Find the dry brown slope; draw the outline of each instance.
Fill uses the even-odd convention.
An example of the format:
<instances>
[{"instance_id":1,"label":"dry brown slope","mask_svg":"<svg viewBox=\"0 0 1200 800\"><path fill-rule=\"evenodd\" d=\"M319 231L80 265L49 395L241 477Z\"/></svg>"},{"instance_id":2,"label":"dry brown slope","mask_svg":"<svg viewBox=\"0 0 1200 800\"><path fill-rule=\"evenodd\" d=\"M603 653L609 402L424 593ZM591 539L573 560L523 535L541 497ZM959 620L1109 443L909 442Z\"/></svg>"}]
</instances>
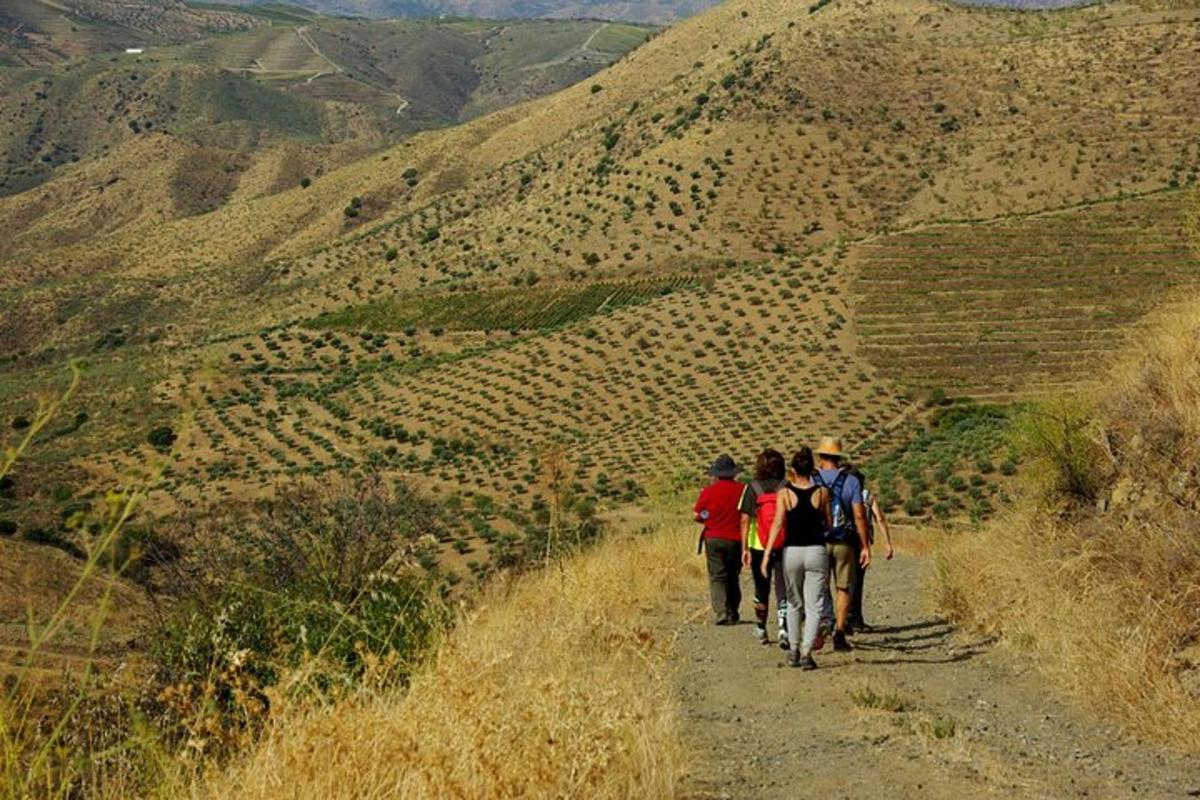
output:
<instances>
[{"instance_id":1,"label":"dry brown slope","mask_svg":"<svg viewBox=\"0 0 1200 800\"><path fill-rule=\"evenodd\" d=\"M1165 185L1176 162L1196 163L1194 98L1177 88L1196 82L1195 29L1184 12L1149 12L1127 4L1025 17L917 2L835 3L812 16L796 4L731 2L671 29L596 78L593 82L450 131L424 135L388 153L333 172L305 191L236 204L201 219L176 221L129 242L118 236L72 254L82 260L112 258L136 273L153 258L160 268L287 258L290 270L323 293L342 292L330 279L377 273L379 247L394 243L405 253L402 285L472 276L581 268L583 253L595 252L610 270L689 258L741 258L828 241L832 236L933 219L1024 211ZM398 227L329 249L329 242L356 236L371 222L400 219ZM364 200L360 216L350 223L341 211L355 195ZM427 227L438 226L443 238L427 247L418 243ZM403 175L412 167L421 177L414 188ZM301 286L285 282L277 290L293 295ZM327 253L293 261L318 246ZM595 174L608 155L607 175Z\"/></svg>"}]
</instances>

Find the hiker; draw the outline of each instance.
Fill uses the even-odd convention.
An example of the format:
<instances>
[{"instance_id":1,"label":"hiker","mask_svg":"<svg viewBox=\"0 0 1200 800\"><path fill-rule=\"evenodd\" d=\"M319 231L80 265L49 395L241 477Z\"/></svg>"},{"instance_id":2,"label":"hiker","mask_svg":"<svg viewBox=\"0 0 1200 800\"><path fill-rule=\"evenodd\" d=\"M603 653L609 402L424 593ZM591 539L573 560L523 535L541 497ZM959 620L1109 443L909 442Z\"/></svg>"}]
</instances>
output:
<instances>
[{"instance_id":1,"label":"hiker","mask_svg":"<svg viewBox=\"0 0 1200 800\"><path fill-rule=\"evenodd\" d=\"M875 531L880 530L884 535L886 543L886 560L891 560L894 555L894 548L889 525L877 498L866 485L865 477L859 469L848 464L846 468L850 475L858 479L862 487L863 503L866 511L867 537L869 544L875 546ZM853 630L868 631L872 628L866 622L863 615L863 602L866 568L856 561L856 572L848 625L848 632Z\"/></svg>"},{"instance_id":2,"label":"hiker","mask_svg":"<svg viewBox=\"0 0 1200 800\"><path fill-rule=\"evenodd\" d=\"M754 582L755 635L764 645L769 643L767 624L772 584L775 592L779 647L789 650L786 591L782 567L782 538L770 551L764 547L776 513L777 493L785 478L785 457L776 450L768 448L760 453L756 459L754 480L746 486L742 493L740 505L743 549L742 564L750 569ZM763 570L763 561L767 562L767 569Z\"/></svg>"},{"instance_id":3,"label":"hiker","mask_svg":"<svg viewBox=\"0 0 1200 800\"><path fill-rule=\"evenodd\" d=\"M813 477L816 484L829 490L832 520L826 536L834 589L833 613L834 619L833 645L835 651L848 651L852 649L846 637L857 563L865 568L870 564L871 554L861 482L841 467L843 452L841 439L834 437L825 437L818 449L819 468Z\"/></svg>"},{"instance_id":4,"label":"hiker","mask_svg":"<svg viewBox=\"0 0 1200 800\"><path fill-rule=\"evenodd\" d=\"M833 523L829 491L813 482L814 466L811 448L802 447L793 455L791 483L785 483L777 493L776 512L765 546L769 552L782 537L784 547L782 561L787 593L787 629L792 635L788 665L808 670L817 668L812 653L821 647L820 634L821 610L829 568L829 557L826 544L826 531ZM770 563L764 559L760 570L765 577ZM800 621L803 612L803 629Z\"/></svg>"},{"instance_id":5,"label":"hiker","mask_svg":"<svg viewBox=\"0 0 1200 800\"><path fill-rule=\"evenodd\" d=\"M731 625L740 622L739 610L741 599L739 578L742 561L742 535L740 505L743 488L734 478L740 470L730 456L721 454L707 472L714 480L701 491L694 508L695 521L703 525L701 540L706 556L712 606L718 625Z\"/></svg>"}]
</instances>

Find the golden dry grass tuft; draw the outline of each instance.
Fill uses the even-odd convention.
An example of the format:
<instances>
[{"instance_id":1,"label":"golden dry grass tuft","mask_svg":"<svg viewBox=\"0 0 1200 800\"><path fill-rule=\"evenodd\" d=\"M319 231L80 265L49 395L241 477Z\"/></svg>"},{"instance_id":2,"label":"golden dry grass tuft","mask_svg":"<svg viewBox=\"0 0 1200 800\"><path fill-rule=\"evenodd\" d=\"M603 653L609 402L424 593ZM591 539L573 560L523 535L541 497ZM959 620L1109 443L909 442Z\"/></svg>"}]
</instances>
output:
<instances>
[{"instance_id":1,"label":"golden dry grass tuft","mask_svg":"<svg viewBox=\"0 0 1200 800\"><path fill-rule=\"evenodd\" d=\"M1059 403L1031 413L1042 415L1042 469L1069 473L1030 491L1013 509L980 533L948 538L938 552L941 604L958 619L1003 633L1010 642L1032 649L1045 671L1082 699L1142 735L1194 751L1200 744L1200 469L1200 299L1164 313L1144 333L1145 338L1115 369L1102 395L1088 406ZM1060 436L1047 435L1058 423Z\"/></svg>"},{"instance_id":2,"label":"golden dry grass tuft","mask_svg":"<svg viewBox=\"0 0 1200 800\"><path fill-rule=\"evenodd\" d=\"M686 761L677 726L677 711L664 670L672 643L655 637L649 620L665 591L699 575L699 561L685 558L691 531L664 523L643 534L617 533L595 549L486 592L477 609L461 621L407 691L370 695L323 710L284 716L249 757L194 791L195 797L268 798L481 797L673 798Z\"/></svg>"}]
</instances>

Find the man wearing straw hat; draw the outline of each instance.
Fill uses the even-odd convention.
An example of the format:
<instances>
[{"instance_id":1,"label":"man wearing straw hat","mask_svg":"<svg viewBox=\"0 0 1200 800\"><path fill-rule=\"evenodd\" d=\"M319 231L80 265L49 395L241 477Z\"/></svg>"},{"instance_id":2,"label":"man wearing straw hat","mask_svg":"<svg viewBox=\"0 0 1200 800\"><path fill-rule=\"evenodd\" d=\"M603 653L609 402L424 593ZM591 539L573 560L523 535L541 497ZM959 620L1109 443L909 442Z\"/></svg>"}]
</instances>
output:
<instances>
[{"instance_id":1,"label":"man wearing straw hat","mask_svg":"<svg viewBox=\"0 0 1200 800\"><path fill-rule=\"evenodd\" d=\"M840 438L825 437L817 451L819 462L814 481L830 490L833 524L827 534L827 548L833 576L832 584L836 587L834 607L835 627L833 639L835 651L847 651L851 649L845 634L856 571L855 561L865 569L871 562L871 554L861 480L842 468L843 446Z\"/></svg>"},{"instance_id":2,"label":"man wearing straw hat","mask_svg":"<svg viewBox=\"0 0 1200 800\"><path fill-rule=\"evenodd\" d=\"M695 521L703 525L701 540L706 555L712 605L717 625L734 625L738 623L741 594L739 579L742 560L742 539L740 502L744 487L734 479L740 470L731 457L724 454L718 457L708 472L713 481L702 490L694 508Z\"/></svg>"}]
</instances>

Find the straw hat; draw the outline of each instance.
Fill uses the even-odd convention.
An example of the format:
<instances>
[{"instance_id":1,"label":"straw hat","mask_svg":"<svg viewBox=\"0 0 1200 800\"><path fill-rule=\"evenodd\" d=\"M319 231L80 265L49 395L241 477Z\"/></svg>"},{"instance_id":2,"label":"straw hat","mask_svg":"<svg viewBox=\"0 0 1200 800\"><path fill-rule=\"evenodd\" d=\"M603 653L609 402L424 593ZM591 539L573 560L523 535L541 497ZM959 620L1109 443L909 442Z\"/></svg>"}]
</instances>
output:
<instances>
[{"instance_id":1,"label":"straw hat","mask_svg":"<svg viewBox=\"0 0 1200 800\"><path fill-rule=\"evenodd\" d=\"M839 459L843 457L843 446L841 438L837 437L824 437L816 451L817 455L828 458Z\"/></svg>"}]
</instances>

